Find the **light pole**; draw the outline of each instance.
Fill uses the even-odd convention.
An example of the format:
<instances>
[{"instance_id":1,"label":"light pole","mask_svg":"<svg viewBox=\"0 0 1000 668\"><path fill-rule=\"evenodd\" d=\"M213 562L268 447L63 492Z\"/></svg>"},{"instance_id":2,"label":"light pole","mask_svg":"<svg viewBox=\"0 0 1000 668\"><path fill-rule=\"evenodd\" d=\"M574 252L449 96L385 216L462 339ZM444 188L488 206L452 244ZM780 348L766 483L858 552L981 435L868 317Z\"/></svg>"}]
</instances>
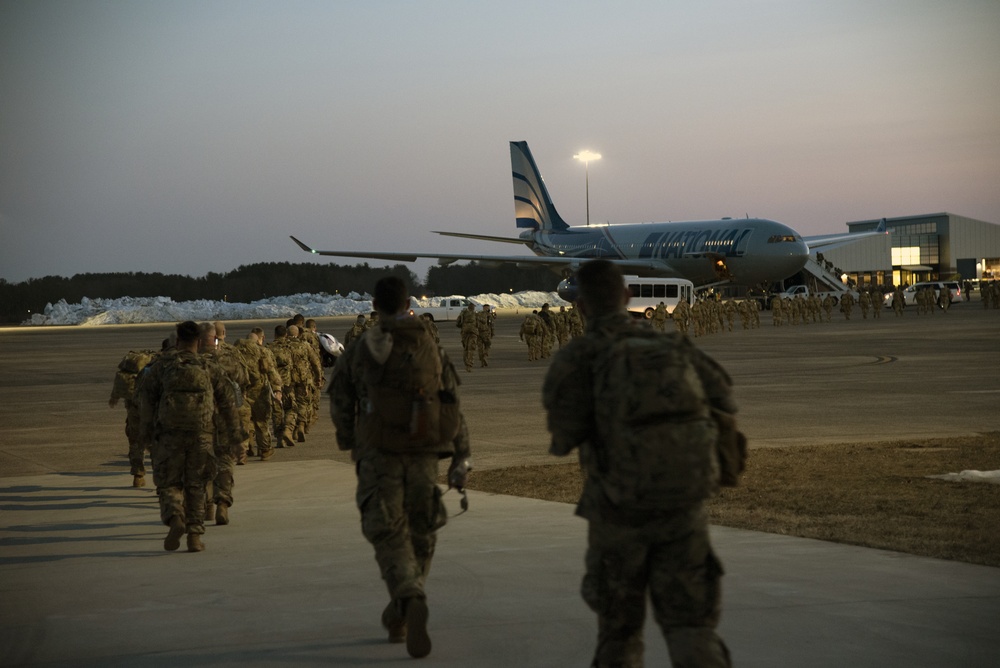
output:
<instances>
[{"instance_id":1,"label":"light pole","mask_svg":"<svg viewBox=\"0 0 1000 668\"><path fill-rule=\"evenodd\" d=\"M586 214L587 218L586 223L588 227L590 222L589 215L589 162L598 160L602 157L599 153L595 153L588 150L585 150L573 156L574 158L584 162L585 166L586 190Z\"/></svg>"}]
</instances>

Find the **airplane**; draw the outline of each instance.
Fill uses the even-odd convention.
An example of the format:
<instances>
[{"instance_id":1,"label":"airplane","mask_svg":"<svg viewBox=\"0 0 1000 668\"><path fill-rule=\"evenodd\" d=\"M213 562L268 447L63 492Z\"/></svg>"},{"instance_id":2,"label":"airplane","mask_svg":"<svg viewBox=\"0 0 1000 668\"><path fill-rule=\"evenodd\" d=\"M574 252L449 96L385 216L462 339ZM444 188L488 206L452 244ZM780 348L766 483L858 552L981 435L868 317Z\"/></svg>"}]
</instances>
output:
<instances>
[{"instance_id":1,"label":"airplane","mask_svg":"<svg viewBox=\"0 0 1000 668\"><path fill-rule=\"evenodd\" d=\"M443 266L462 260L478 261L486 265L547 266L569 278L589 259L602 258L617 264L626 275L686 278L699 287L729 283L751 286L772 284L795 274L804 267L811 250L858 239L875 233L846 234L817 237L813 247L798 233L784 224L761 218L724 218L716 220L569 226L556 210L526 142L513 140L510 144L516 227L523 231L516 237L508 237L437 231L439 235L526 245L535 256L384 252L329 251L316 250L291 235L292 240L305 251L315 254L409 262L422 258L435 259Z\"/></svg>"}]
</instances>

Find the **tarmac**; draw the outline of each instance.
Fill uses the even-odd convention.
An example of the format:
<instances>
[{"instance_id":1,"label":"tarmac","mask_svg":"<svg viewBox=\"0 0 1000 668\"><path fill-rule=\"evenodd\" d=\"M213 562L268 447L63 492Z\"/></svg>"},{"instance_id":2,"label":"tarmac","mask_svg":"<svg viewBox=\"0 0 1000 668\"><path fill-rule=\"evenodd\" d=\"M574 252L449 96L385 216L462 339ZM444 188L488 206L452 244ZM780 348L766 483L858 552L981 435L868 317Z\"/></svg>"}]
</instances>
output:
<instances>
[{"instance_id":1,"label":"tarmac","mask_svg":"<svg viewBox=\"0 0 1000 668\"><path fill-rule=\"evenodd\" d=\"M203 553L165 552L154 490L132 488L124 458L123 411L106 408L114 366L124 351L169 330L169 326L128 328L0 331L0 590L0 666L237 666L412 666L403 645L388 643L378 617L388 599L354 505L354 469L332 445L332 427L322 418L305 444L239 468L230 526L208 526ZM722 634L737 666L862 666L985 667L1000 664L1000 569L786 536L713 526L714 546L724 565ZM744 425L755 447L846 440L828 409L761 420L759 414L795 392L817 396L833 383L833 402L853 393L858 430L877 440L997 429L995 407L1000 388L996 343L998 318L983 314L975 301L935 320L895 322L887 312L878 324L844 323L808 328L775 328L714 335L698 341L732 372L739 388ZM424 663L443 666L586 666L592 657L596 620L579 596L587 527L570 505L472 491L469 512L460 515L457 494L444 495L452 517L441 533L428 586L432 651ZM503 328L491 368L466 375L463 402L472 426L476 461L485 467L547 462L537 413L506 415L538 400L519 396L545 372L521 360L515 325ZM670 665L665 644L650 616L646 630L646 665ZM921 421L929 409L960 412L960 418L925 429ZM923 395L925 409L902 415L893 404ZM881 397L882 406L869 406L863 397ZM914 387L923 372L935 381ZM795 437L804 424L812 431Z\"/></svg>"}]
</instances>

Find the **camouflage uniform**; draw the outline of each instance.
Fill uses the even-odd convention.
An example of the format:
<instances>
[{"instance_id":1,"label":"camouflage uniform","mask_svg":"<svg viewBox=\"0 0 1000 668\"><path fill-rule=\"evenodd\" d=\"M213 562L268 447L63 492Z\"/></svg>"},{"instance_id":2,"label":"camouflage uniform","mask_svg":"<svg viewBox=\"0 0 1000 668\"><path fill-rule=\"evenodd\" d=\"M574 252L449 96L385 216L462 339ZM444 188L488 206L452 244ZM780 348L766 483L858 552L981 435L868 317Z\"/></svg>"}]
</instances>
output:
<instances>
[{"instance_id":1,"label":"camouflage uniform","mask_svg":"<svg viewBox=\"0 0 1000 668\"><path fill-rule=\"evenodd\" d=\"M145 451L148 447L148 443L144 443L140 436L139 427L140 419L138 398L136 394L136 381L141 371L159 354L149 350L142 351L130 351L119 363L108 405L113 408L117 405L118 401L124 399L126 411L125 431L128 444L128 456L134 488L145 486L144 478L145 474L144 459Z\"/></svg>"},{"instance_id":2,"label":"camouflage uniform","mask_svg":"<svg viewBox=\"0 0 1000 668\"><path fill-rule=\"evenodd\" d=\"M345 347L350 344L353 340L361 335L365 331L366 327L365 319L363 315L359 315L355 323L345 335L343 341Z\"/></svg>"},{"instance_id":3,"label":"camouflage uniform","mask_svg":"<svg viewBox=\"0 0 1000 668\"><path fill-rule=\"evenodd\" d=\"M488 305L483 305L483 310L476 313L477 341L477 347L478 355L481 367L488 367L488 363L492 339L495 331L494 326L494 316Z\"/></svg>"},{"instance_id":4,"label":"camouflage uniform","mask_svg":"<svg viewBox=\"0 0 1000 668\"><path fill-rule=\"evenodd\" d=\"M437 481L439 460L451 457L453 466L469 458L468 432L463 419L454 440L421 447L405 454L399 454L398 444L375 442L373 435L360 429L359 412L372 405L365 382L367 366L378 363L380 350L387 356L394 343L408 340L417 342L423 337L430 339L442 361L442 389L457 397L458 377L444 350L432 342L432 334L426 322L419 318L405 317L393 322L386 332L378 328L368 331L341 354L333 371L330 390L330 408L339 449L351 451L358 478L356 501L361 514L363 535L374 546L376 559L391 600L383 614L383 624L391 630L405 619L407 601L425 598L425 585L436 543L436 531L446 523L447 516ZM380 378L378 385L384 387L387 379Z\"/></svg>"},{"instance_id":5,"label":"camouflage uniform","mask_svg":"<svg viewBox=\"0 0 1000 668\"><path fill-rule=\"evenodd\" d=\"M280 401L275 401L273 405L273 418L275 435L278 441L277 447L293 447L297 420L295 392L297 385L292 379L298 377L299 373L296 369L296 355L291 342L286 336L274 340L267 345L275 360L276 369L281 379L282 395Z\"/></svg>"},{"instance_id":6,"label":"camouflage uniform","mask_svg":"<svg viewBox=\"0 0 1000 668\"><path fill-rule=\"evenodd\" d=\"M901 316L905 306L905 299L901 287L896 287L893 293L891 304L894 312L896 316Z\"/></svg>"},{"instance_id":7,"label":"camouflage uniform","mask_svg":"<svg viewBox=\"0 0 1000 668\"><path fill-rule=\"evenodd\" d=\"M570 339L583 335L584 327L582 317L578 309L574 307L567 312L568 316L569 332Z\"/></svg>"},{"instance_id":8,"label":"camouflage uniform","mask_svg":"<svg viewBox=\"0 0 1000 668\"><path fill-rule=\"evenodd\" d=\"M556 338L561 349L564 346L570 337L570 317L564 306L560 306L560 311L554 314L556 329Z\"/></svg>"},{"instance_id":9,"label":"camouflage uniform","mask_svg":"<svg viewBox=\"0 0 1000 668\"><path fill-rule=\"evenodd\" d=\"M552 454L565 456L578 447L587 476L576 512L589 521L588 546L582 596L599 617L598 644L592 666L641 666L647 590L652 600L654 615L664 635L675 666L730 666L728 650L715 630L720 614L720 578L723 570L709 543L706 511L702 502L666 507L657 512L639 511L614 505L603 491L593 438L598 432L595 416L591 365L598 353L635 326L623 311L601 315L588 324L587 334L560 350L550 366L543 388L543 402L547 410ZM729 413L735 413L728 374L709 357L691 346L691 361L700 378L712 408ZM681 335L664 334L664 345L677 345Z\"/></svg>"},{"instance_id":10,"label":"camouflage uniform","mask_svg":"<svg viewBox=\"0 0 1000 668\"><path fill-rule=\"evenodd\" d=\"M771 298L772 326L782 326L783 310L782 298L775 296Z\"/></svg>"},{"instance_id":11,"label":"camouflage uniform","mask_svg":"<svg viewBox=\"0 0 1000 668\"><path fill-rule=\"evenodd\" d=\"M666 321L668 317L667 310L664 302L660 302L657 306L652 315L652 326L659 331L664 332L666 331Z\"/></svg>"},{"instance_id":12,"label":"camouflage uniform","mask_svg":"<svg viewBox=\"0 0 1000 668\"><path fill-rule=\"evenodd\" d=\"M842 296L840 302L840 309L846 320L850 321L854 303L853 297L849 292L845 292Z\"/></svg>"},{"instance_id":13,"label":"camouflage uniform","mask_svg":"<svg viewBox=\"0 0 1000 668\"><path fill-rule=\"evenodd\" d=\"M469 304L466 310L462 311L456 319L456 327L460 328L461 336L461 341L463 348L463 360L466 371L470 373L473 367L474 353L479 341L477 317L474 304Z\"/></svg>"},{"instance_id":14,"label":"camouflage uniform","mask_svg":"<svg viewBox=\"0 0 1000 668\"><path fill-rule=\"evenodd\" d=\"M554 319L548 304L544 304L538 315L543 325L543 332L540 338L541 350L541 358L547 358L551 356L552 347L555 341L555 326Z\"/></svg>"},{"instance_id":15,"label":"camouflage uniform","mask_svg":"<svg viewBox=\"0 0 1000 668\"><path fill-rule=\"evenodd\" d=\"M174 516L182 519L189 535L203 535L206 503L206 484L212 477L214 456L213 445L218 432L226 445L231 447L240 443L243 436L236 407L234 390L224 371L208 357L189 351L181 351L160 356L143 377L139 393L142 419L142 432L152 445L151 451L154 468L154 479L159 499L161 520L168 526ZM212 414L203 420L204 427L200 430L178 431L165 429L159 421L159 406L165 390L163 381L165 373L171 365L179 363L200 364L207 372L205 393L212 398L207 408Z\"/></svg>"},{"instance_id":16,"label":"camouflage uniform","mask_svg":"<svg viewBox=\"0 0 1000 668\"><path fill-rule=\"evenodd\" d=\"M228 437L228 427L223 416L216 416L216 437L214 441L214 449L216 473L211 485L211 495L208 501L217 505L232 506L235 468L237 462L245 451L249 435L240 443L232 443ZM220 341L216 349L207 351L202 355L212 360L224 371L227 377L239 387L241 394L245 395L249 380L245 362L240 353L230 344ZM250 406L243 400L237 409L241 424L250 417Z\"/></svg>"},{"instance_id":17,"label":"camouflage uniform","mask_svg":"<svg viewBox=\"0 0 1000 668\"><path fill-rule=\"evenodd\" d=\"M519 338L527 344L528 350L528 361L534 361L540 358L540 352L541 348L539 344L540 333L543 327L537 313L533 312L526 316L521 326L519 333Z\"/></svg>"},{"instance_id":18,"label":"camouflage uniform","mask_svg":"<svg viewBox=\"0 0 1000 668\"><path fill-rule=\"evenodd\" d=\"M244 403L250 407L250 425L244 424L245 429L252 434L256 453L263 460L269 459L273 451L272 425L274 393L282 391L282 380L277 370L274 356L270 350L253 339L241 339L235 343L248 363L249 384L244 397Z\"/></svg>"},{"instance_id":19,"label":"camouflage uniform","mask_svg":"<svg viewBox=\"0 0 1000 668\"><path fill-rule=\"evenodd\" d=\"M302 336L301 331L298 337L292 337L290 329L288 340L294 352L295 368L293 375L293 383L295 383L296 419L295 435L298 442L304 442L309 426L313 421L314 395L318 396L323 377L322 364L318 353Z\"/></svg>"}]
</instances>

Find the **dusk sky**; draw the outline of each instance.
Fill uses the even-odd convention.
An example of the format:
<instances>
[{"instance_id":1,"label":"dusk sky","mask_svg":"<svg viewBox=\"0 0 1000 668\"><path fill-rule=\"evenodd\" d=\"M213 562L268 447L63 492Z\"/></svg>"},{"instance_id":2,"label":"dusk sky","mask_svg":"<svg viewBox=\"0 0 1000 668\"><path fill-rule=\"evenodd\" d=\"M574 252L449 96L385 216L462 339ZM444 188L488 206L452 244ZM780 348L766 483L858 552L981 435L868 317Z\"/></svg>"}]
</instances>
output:
<instances>
[{"instance_id":1,"label":"dusk sky","mask_svg":"<svg viewBox=\"0 0 1000 668\"><path fill-rule=\"evenodd\" d=\"M589 166L591 223L690 220L747 215L781 221L805 235L847 231L845 221L943 211L1000 224L1000 3L995 0L768 0L620 2L379 2L213 0L101 1L0 0L0 277L10 281L87 272L154 271L199 276L257 262L356 262L346 258L313 259L293 245L289 233L320 249L510 254L516 247L433 235L433 229L515 237L509 140L527 140L561 216L574 226L585 223L585 171L573 155L587 148L604 156ZM423 278L427 264L409 265Z\"/></svg>"}]
</instances>

